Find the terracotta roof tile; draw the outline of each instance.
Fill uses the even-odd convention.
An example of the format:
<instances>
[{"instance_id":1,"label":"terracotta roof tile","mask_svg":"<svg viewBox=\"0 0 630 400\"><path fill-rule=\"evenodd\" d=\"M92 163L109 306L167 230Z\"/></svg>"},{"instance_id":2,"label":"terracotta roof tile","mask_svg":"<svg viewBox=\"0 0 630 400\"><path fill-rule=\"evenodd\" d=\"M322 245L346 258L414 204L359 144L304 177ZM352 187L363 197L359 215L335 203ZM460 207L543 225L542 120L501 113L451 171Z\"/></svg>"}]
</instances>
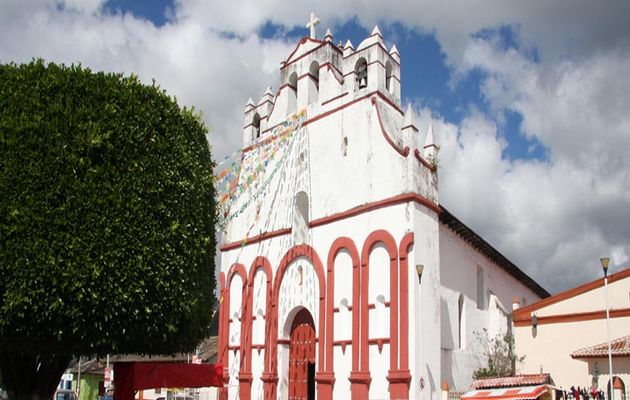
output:
<instances>
[{"instance_id":1,"label":"terracotta roof tile","mask_svg":"<svg viewBox=\"0 0 630 400\"><path fill-rule=\"evenodd\" d=\"M494 378L475 380L472 385L473 389L511 387L546 384L550 383L550 375L546 373L544 374L529 374L519 375L512 377L506 377Z\"/></svg>"},{"instance_id":2,"label":"terracotta roof tile","mask_svg":"<svg viewBox=\"0 0 630 400\"><path fill-rule=\"evenodd\" d=\"M608 357L608 342L599 344L574 351L571 355L572 358ZM612 356L630 356L630 335L628 335L611 341L611 352Z\"/></svg>"}]
</instances>

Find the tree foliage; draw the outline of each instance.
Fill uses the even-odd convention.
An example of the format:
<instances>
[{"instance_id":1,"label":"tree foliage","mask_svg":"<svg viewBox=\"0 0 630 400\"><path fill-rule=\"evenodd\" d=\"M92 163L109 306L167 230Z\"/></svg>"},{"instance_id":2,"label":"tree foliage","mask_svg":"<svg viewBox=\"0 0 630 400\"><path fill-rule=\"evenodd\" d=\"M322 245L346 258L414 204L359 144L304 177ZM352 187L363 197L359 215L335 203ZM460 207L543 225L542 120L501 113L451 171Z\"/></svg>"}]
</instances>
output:
<instances>
[{"instance_id":1,"label":"tree foliage","mask_svg":"<svg viewBox=\"0 0 630 400\"><path fill-rule=\"evenodd\" d=\"M67 358L71 355L117 353L170 353L190 350L206 335L210 324L214 286L214 195L211 160L203 124L193 110L183 109L159 87L142 85L136 77L96 72L77 66L59 66L38 60L25 65L0 65L0 367L8 387L7 369L14 355Z\"/></svg>"},{"instance_id":2,"label":"tree foliage","mask_svg":"<svg viewBox=\"0 0 630 400\"><path fill-rule=\"evenodd\" d=\"M486 329L484 329L484 334L480 336L480 340L485 342L485 350L484 355L487 361L486 366L476 369L473 373L473 379L479 379L514 376L516 371L516 365L523 362L525 356L519 357L515 354L514 349L513 336L509 333L501 334L489 339Z\"/></svg>"}]
</instances>

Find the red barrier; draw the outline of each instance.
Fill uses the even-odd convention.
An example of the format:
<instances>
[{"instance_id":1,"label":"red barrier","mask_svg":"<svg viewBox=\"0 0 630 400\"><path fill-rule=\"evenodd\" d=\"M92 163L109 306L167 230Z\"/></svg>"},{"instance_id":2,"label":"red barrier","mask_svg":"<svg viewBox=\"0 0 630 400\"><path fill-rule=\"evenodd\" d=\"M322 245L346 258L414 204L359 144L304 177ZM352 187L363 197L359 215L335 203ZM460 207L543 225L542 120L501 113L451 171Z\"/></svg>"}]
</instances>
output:
<instances>
[{"instance_id":1,"label":"red barrier","mask_svg":"<svg viewBox=\"0 0 630 400\"><path fill-rule=\"evenodd\" d=\"M160 362L114 363L114 400L133 400L135 391L144 389L176 387L181 388L212 387L223 387L223 381L222 377L223 371L222 365L218 364L163 363Z\"/></svg>"}]
</instances>

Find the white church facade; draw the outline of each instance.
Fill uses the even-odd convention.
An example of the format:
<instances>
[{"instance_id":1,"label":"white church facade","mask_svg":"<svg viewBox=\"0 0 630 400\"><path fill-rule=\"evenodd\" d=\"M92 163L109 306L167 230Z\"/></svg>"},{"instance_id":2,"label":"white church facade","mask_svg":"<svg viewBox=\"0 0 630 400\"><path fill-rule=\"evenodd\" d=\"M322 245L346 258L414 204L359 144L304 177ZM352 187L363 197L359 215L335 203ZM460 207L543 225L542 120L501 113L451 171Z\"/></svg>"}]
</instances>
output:
<instances>
[{"instance_id":1,"label":"white church facade","mask_svg":"<svg viewBox=\"0 0 630 400\"><path fill-rule=\"evenodd\" d=\"M250 100L245 109L242 153L222 175L226 189L220 202L222 221L218 362L224 364L224 388L220 389L221 399L439 399L442 382L464 390L472 381L472 371L485 363L482 341L475 339L479 331L494 336L507 331L514 297L531 303L549 294L443 207L437 199L438 149L431 130L422 135L415 126L412 109L401 109L400 56L395 46L388 49L377 27L355 50L349 40L344 46L335 45L329 31L323 40L305 36L280 67L281 84L275 94L269 89L256 104Z\"/></svg>"}]
</instances>

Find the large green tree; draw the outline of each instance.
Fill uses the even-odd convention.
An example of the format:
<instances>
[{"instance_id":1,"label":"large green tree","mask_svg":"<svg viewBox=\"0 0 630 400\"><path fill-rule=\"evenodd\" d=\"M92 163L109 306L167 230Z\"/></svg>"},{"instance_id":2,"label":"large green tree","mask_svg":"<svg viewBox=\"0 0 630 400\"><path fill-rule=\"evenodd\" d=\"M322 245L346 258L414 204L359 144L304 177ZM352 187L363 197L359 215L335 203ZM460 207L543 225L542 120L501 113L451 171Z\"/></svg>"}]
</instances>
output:
<instances>
[{"instance_id":1,"label":"large green tree","mask_svg":"<svg viewBox=\"0 0 630 400\"><path fill-rule=\"evenodd\" d=\"M49 399L72 356L117 353L164 354L192 350L209 331L214 287L214 195L211 158L205 135L207 130L194 110L183 109L159 87L141 84L137 78L91 71L82 67L47 64L39 60L24 65L0 65L0 372L9 395L15 399Z\"/></svg>"}]
</instances>

